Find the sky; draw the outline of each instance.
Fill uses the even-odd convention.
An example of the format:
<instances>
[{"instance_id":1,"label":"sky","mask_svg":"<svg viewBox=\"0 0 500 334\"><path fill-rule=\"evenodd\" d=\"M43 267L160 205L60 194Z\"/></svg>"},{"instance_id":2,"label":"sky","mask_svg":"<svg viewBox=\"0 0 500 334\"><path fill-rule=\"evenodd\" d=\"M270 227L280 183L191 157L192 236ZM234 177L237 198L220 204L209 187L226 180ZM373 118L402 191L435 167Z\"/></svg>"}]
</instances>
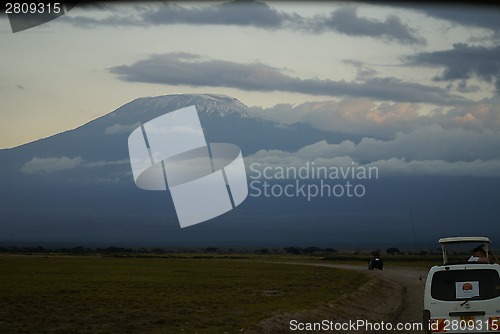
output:
<instances>
[{"instance_id":1,"label":"sky","mask_svg":"<svg viewBox=\"0 0 500 334\"><path fill-rule=\"evenodd\" d=\"M64 15L40 26L14 33L5 14L0 16L0 149L8 149L78 127L141 97L177 94L222 94L236 98L248 107L241 109L281 123L266 128L276 137L284 133L274 129L300 129L291 150L264 140L258 150L243 154L247 167L256 161L260 167L301 167L313 162L318 166L342 167L351 166L377 167L380 177L366 182L368 196L349 202L312 202L283 202L266 198L265 205L281 215L283 208L300 210L299 220L306 213L319 219L308 240L317 240L324 231L320 221L333 219L341 225L375 233L384 233L383 229L407 233L400 220L407 216L406 206L415 209L417 219L438 234L444 229L467 235L470 219L479 222L488 236L497 230L497 186L500 177L500 8L463 3L459 5L401 2L388 5L384 3L323 1L317 2L148 2L130 1L125 3L105 2L81 3ZM97 198L107 198L110 193L101 190L117 191L132 184L127 156L109 155L106 149L86 155L84 151L66 149L69 140L80 140L70 133L57 150L57 140L43 142L17 150L1 150L2 156L16 158L0 163L6 172L11 168L15 173L1 180L7 185L14 177L30 186L53 180L65 185L49 188L61 202L52 203L54 197L48 196L41 201L36 191L7 198L2 216L17 222L21 209L27 223L38 208L26 211L24 203L32 198L36 204L47 203L45 220L60 222L44 232L50 238L61 225L61 236L77 235L79 230L69 231L65 221L74 206L86 213L88 205L95 206L94 225L104 219ZM127 124L127 117L117 120L109 117L102 120L107 127L87 144L103 141L110 145L119 141L125 155L127 133L138 126L137 119ZM80 181L85 184L97 181L96 191L89 190L88 201L80 203L78 196L66 196L66 191L77 194L74 185ZM14 229L6 223L3 228L12 236L30 230L21 224ZM138 100L133 106L141 106L173 98ZM373 231L372 221L378 219L385 228ZM100 233L82 223L92 239ZM265 204L251 198L248 206ZM241 122L248 133L252 122ZM55 146L43 152L44 142ZM248 134L242 138L258 143ZM131 206L131 220L137 207Z\"/></svg>"},{"instance_id":2,"label":"sky","mask_svg":"<svg viewBox=\"0 0 500 334\"><path fill-rule=\"evenodd\" d=\"M108 2L79 5L60 18L28 30L12 33L7 16L0 16L0 116L0 148L10 148L77 127L139 97L184 93L214 93L232 96L266 117L287 124L302 122L321 130L359 135L367 140L349 148L324 143L308 149L328 149L332 156L341 152L362 160L436 161L469 164L464 170L481 170L483 175L489 175L500 166L499 138L500 120L500 10L495 7L466 5L459 6L404 3L392 6L364 3L324 2L192 2L170 3L137 1L118 4Z\"/></svg>"}]
</instances>

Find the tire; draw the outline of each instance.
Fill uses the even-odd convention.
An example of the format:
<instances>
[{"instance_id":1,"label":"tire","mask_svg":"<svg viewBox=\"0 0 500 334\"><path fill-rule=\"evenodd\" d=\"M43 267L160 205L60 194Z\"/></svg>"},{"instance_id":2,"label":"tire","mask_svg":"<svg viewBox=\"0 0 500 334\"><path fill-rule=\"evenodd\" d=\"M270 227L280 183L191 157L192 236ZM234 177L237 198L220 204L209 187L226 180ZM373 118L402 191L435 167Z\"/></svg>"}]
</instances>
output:
<instances>
[{"instance_id":1,"label":"tire","mask_svg":"<svg viewBox=\"0 0 500 334\"><path fill-rule=\"evenodd\" d=\"M430 312L428 310L424 310L423 313L423 325L424 333L427 334L432 334L429 327L430 316Z\"/></svg>"}]
</instances>

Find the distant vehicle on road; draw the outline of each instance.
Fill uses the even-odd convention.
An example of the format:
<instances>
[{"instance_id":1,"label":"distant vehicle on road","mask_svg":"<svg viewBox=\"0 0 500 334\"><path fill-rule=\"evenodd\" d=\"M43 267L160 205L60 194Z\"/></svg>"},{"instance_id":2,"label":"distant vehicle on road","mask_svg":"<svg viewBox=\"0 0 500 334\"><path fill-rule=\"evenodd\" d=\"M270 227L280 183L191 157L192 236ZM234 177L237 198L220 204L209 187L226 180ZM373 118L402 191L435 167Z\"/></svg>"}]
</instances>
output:
<instances>
[{"instance_id":1,"label":"distant vehicle on road","mask_svg":"<svg viewBox=\"0 0 500 334\"><path fill-rule=\"evenodd\" d=\"M380 251L374 251L372 252L371 253L371 257L368 263L368 269L371 270L377 269L382 270L383 270L383 260L382 260L380 255Z\"/></svg>"},{"instance_id":2,"label":"distant vehicle on road","mask_svg":"<svg viewBox=\"0 0 500 334\"><path fill-rule=\"evenodd\" d=\"M481 243L487 259L488 257L490 239L486 237L451 237L438 239L442 247L443 265L433 266L428 273L424 294L424 301L423 322L426 333L500 333L500 265L481 261L471 261L474 257L455 263L449 263L447 249L450 244L467 243Z\"/></svg>"}]
</instances>

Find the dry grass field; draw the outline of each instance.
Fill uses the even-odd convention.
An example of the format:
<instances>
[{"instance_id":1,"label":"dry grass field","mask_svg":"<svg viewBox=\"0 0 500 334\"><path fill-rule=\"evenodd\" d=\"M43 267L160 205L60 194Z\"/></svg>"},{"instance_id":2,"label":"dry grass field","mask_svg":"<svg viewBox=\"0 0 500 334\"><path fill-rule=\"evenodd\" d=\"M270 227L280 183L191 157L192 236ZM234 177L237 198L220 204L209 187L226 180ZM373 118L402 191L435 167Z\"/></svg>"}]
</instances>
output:
<instances>
[{"instance_id":1,"label":"dry grass field","mask_svg":"<svg viewBox=\"0 0 500 334\"><path fill-rule=\"evenodd\" d=\"M251 259L192 258L121 258L96 256L28 255L1 255L0 260L0 333L216 333L236 333L250 325L280 313L312 308L341 295L355 291L370 279L364 274L345 270L308 266L265 263Z\"/></svg>"}]
</instances>

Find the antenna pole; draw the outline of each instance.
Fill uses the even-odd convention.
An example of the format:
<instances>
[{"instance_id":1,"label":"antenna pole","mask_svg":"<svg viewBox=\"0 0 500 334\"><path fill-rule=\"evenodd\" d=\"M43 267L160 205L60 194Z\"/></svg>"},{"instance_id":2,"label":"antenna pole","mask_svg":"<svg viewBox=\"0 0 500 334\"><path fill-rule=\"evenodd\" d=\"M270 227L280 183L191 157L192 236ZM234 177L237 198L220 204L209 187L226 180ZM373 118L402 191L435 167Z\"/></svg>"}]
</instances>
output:
<instances>
[{"instance_id":1,"label":"antenna pole","mask_svg":"<svg viewBox=\"0 0 500 334\"><path fill-rule=\"evenodd\" d=\"M417 249L417 243L415 230L413 218L412 208L410 208L410 214L412 230L414 242L415 252ZM420 269L419 270L419 279L421 282L423 278L421 274Z\"/></svg>"}]
</instances>

